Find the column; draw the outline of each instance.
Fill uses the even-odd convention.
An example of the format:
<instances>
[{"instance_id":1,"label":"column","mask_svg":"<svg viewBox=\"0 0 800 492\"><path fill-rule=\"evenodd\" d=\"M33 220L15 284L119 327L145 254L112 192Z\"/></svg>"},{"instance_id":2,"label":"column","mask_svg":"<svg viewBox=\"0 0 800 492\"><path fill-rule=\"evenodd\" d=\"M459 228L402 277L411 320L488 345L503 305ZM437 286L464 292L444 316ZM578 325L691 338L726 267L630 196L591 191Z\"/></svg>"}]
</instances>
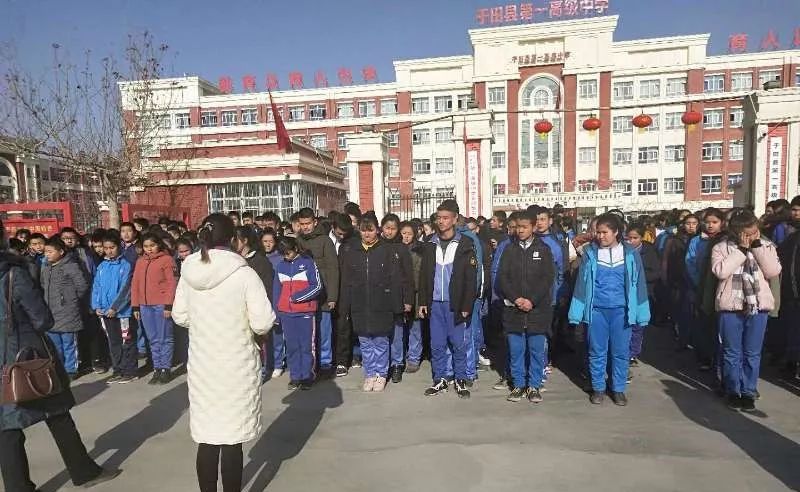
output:
<instances>
[{"instance_id":1,"label":"column","mask_svg":"<svg viewBox=\"0 0 800 492\"><path fill-rule=\"evenodd\" d=\"M348 153L346 159L350 176L350 200L358 203L362 210L374 210L379 219L382 218L385 208L386 185L385 178L388 167L388 139L384 133L376 132L373 128L365 127L362 132L348 137Z\"/></svg>"},{"instance_id":2,"label":"column","mask_svg":"<svg viewBox=\"0 0 800 492\"><path fill-rule=\"evenodd\" d=\"M385 178L386 174L386 168L383 162L379 161L374 161L372 164L373 208L379 220L383 217L385 212L386 196L385 192L386 188Z\"/></svg>"}]
</instances>

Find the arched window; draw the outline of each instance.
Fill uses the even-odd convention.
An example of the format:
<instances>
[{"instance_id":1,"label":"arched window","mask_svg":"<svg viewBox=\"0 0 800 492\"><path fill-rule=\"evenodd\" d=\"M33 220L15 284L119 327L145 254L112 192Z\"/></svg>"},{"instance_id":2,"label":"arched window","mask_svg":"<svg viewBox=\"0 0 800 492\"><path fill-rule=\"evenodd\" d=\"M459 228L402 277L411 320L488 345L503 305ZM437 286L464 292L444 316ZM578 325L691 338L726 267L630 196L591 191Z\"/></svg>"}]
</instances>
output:
<instances>
[{"instance_id":1,"label":"arched window","mask_svg":"<svg viewBox=\"0 0 800 492\"><path fill-rule=\"evenodd\" d=\"M552 112L556 107L560 92L560 85L554 79L544 76L538 76L529 80L523 88L520 109L530 109L541 110L543 113L523 113L520 118L520 169L539 168L561 168L561 160L562 120L559 113ZM533 127L543 116L553 123L553 129L549 134L541 136L536 133Z\"/></svg>"}]
</instances>

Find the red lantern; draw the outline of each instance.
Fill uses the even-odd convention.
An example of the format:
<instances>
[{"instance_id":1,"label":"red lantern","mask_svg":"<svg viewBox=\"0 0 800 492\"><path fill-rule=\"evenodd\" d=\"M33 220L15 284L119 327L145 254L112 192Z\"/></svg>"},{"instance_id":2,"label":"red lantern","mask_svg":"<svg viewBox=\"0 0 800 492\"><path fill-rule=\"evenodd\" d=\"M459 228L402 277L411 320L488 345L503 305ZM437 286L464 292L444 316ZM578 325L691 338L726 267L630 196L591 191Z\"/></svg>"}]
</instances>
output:
<instances>
[{"instance_id":1,"label":"red lantern","mask_svg":"<svg viewBox=\"0 0 800 492\"><path fill-rule=\"evenodd\" d=\"M633 126L634 126L642 130L652 125L653 119L648 115L643 113L633 118L632 122Z\"/></svg>"},{"instance_id":2,"label":"red lantern","mask_svg":"<svg viewBox=\"0 0 800 492\"><path fill-rule=\"evenodd\" d=\"M583 121L583 128L588 131L593 132L601 128L602 124L601 120L597 118L592 114L590 117Z\"/></svg>"},{"instance_id":3,"label":"red lantern","mask_svg":"<svg viewBox=\"0 0 800 492\"><path fill-rule=\"evenodd\" d=\"M549 121L545 119L535 122L534 129L540 136L544 137L551 132L553 128L553 124Z\"/></svg>"},{"instance_id":4,"label":"red lantern","mask_svg":"<svg viewBox=\"0 0 800 492\"><path fill-rule=\"evenodd\" d=\"M683 114L681 119L682 123L690 128L690 129L701 122L703 118L703 115L697 111L689 110Z\"/></svg>"}]
</instances>

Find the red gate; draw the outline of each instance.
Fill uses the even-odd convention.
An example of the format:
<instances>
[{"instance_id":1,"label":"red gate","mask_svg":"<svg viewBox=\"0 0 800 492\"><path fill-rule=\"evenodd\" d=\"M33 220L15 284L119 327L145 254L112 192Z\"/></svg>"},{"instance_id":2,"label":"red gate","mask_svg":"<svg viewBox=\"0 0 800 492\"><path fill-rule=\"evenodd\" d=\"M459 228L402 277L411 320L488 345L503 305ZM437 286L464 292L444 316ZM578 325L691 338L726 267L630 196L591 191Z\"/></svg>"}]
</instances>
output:
<instances>
[{"instance_id":1,"label":"red gate","mask_svg":"<svg viewBox=\"0 0 800 492\"><path fill-rule=\"evenodd\" d=\"M68 202L30 202L28 203L10 203L0 204L0 218L3 222L8 237L13 236L18 229L27 229L34 233L41 233L46 236L50 236L59 232L61 228L73 225L72 203Z\"/></svg>"}]
</instances>

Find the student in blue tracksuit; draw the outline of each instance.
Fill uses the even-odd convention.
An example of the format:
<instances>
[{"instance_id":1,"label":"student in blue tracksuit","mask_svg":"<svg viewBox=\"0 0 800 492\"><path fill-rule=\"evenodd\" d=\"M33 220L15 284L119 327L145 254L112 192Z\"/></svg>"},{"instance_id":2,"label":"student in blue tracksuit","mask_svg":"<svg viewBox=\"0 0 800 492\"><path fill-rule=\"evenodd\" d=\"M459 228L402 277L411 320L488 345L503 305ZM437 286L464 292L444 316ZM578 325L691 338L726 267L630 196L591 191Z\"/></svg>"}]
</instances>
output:
<instances>
[{"instance_id":1,"label":"student in blue tracksuit","mask_svg":"<svg viewBox=\"0 0 800 492\"><path fill-rule=\"evenodd\" d=\"M436 219L438 231L424 247L420 276L420 317L430 317L431 353L434 383L424 393L430 397L447 391L449 379L455 377L455 391L460 398L469 398L467 363L467 346L472 343L468 328L477 295L477 261L475 247L471 239L457 232L455 228L459 210L456 200L445 200L437 209ZM451 350L453 362L453 374L447 371L447 348Z\"/></svg>"},{"instance_id":2,"label":"student in blue tracksuit","mask_svg":"<svg viewBox=\"0 0 800 492\"><path fill-rule=\"evenodd\" d=\"M468 328L472 343L467 346L467 375L470 382L476 380L479 356L484 346L484 336L481 317L484 300L484 286L490 282L490 271L483 265L488 265L490 261L488 254L488 245L483 244L476 233L471 231L466 224L456 226L457 232L471 239L475 248L477 264L477 276L476 281L477 297L474 303L470 321Z\"/></svg>"},{"instance_id":3,"label":"student in blue tracksuit","mask_svg":"<svg viewBox=\"0 0 800 492\"><path fill-rule=\"evenodd\" d=\"M644 267L640 256L631 246L622 243L623 224L617 215L603 214L597 220L595 241L585 248L583 260L580 267L569 312L569 320L571 324L585 323L588 327L589 362L592 388L591 404L601 404L606 390L606 373L610 361L611 369L611 396L614 403L623 406L627 404L625 393L629 364L629 355L632 325L646 326L650 321L650 309Z\"/></svg>"},{"instance_id":4,"label":"student in blue tracksuit","mask_svg":"<svg viewBox=\"0 0 800 492\"><path fill-rule=\"evenodd\" d=\"M103 239L105 259L97 268L91 295L91 307L100 320L107 335L113 371L113 375L107 383L127 383L136 379L138 366L137 359L138 352L136 342L137 324L129 322L132 316L131 295L132 267L130 263L122 254L120 240L112 235Z\"/></svg>"},{"instance_id":5,"label":"student in blue tracksuit","mask_svg":"<svg viewBox=\"0 0 800 492\"><path fill-rule=\"evenodd\" d=\"M264 359L262 369L262 378L266 379L266 372L271 366L272 370L271 378L275 378L279 377L284 373L286 350L284 335L281 325L277 323L270 332L262 348ZM260 235L260 240L267 258L273 266L273 270L277 273L277 266L284 258L277 249L278 235L273 228L266 228ZM271 365L266 364L269 361ZM273 296L273 304L275 299Z\"/></svg>"},{"instance_id":6,"label":"student in blue tracksuit","mask_svg":"<svg viewBox=\"0 0 800 492\"><path fill-rule=\"evenodd\" d=\"M283 260L277 263L273 292L273 298L277 307L278 317L284 332L290 380L288 388L306 390L311 388L315 375L314 367L315 355L314 345L315 335L315 316L318 305L318 297L322 290L322 281L314 260L306 254L295 238L283 237L278 242L278 250L283 256Z\"/></svg>"}]
</instances>

